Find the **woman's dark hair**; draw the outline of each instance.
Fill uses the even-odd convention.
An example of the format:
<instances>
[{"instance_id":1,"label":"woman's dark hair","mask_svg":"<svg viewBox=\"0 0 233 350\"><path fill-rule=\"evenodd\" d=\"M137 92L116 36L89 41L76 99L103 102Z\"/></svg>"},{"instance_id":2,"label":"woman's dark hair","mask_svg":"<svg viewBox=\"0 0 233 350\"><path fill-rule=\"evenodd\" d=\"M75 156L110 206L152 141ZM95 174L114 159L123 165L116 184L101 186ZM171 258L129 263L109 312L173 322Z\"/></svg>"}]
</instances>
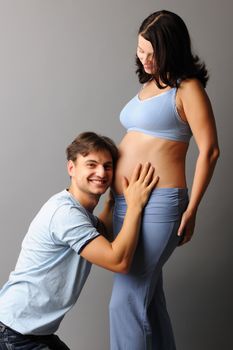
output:
<instances>
[{"instance_id":1,"label":"woman's dark hair","mask_svg":"<svg viewBox=\"0 0 233 350\"><path fill-rule=\"evenodd\" d=\"M67 160L71 160L74 162L76 161L78 154L80 154L85 157L86 156L91 152L94 151L107 151L111 154L113 163L113 167L115 167L116 162L118 158L118 150L115 144L110 138L105 136L99 135L93 132L83 132L74 139L72 143L68 146L66 150Z\"/></svg>"},{"instance_id":2,"label":"woman's dark hair","mask_svg":"<svg viewBox=\"0 0 233 350\"><path fill-rule=\"evenodd\" d=\"M187 27L182 19L176 14L166 10L162 10L149 15L141 24L138 34L151 43L154 51L154 57L156 66L156 70L155 74L149 74L145 72L143 66L138 57L136 57L137 72L140 83L144 83L152 79L154 79L159 88L165 88L159 83L162 82L165 86L178 87L181 81L190 78L197 78L202 84L205 87L208 80L208 73L204 62L201 62L197 55L193 55L191 47L191 42Z\"/></svg>"}]
</instances>

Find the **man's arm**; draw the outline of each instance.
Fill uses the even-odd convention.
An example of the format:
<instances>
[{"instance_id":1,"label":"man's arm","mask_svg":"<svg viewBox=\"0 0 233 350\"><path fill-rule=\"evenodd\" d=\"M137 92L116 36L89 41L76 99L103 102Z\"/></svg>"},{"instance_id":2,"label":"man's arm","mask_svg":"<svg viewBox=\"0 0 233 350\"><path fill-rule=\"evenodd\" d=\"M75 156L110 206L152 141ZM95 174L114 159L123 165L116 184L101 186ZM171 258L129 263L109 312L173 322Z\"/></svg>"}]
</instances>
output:
<instances>
[{"instance_id":1,"label":"man's arm","mask_svg":"<svg viewBox=\"0 0 233 350\"><path fill-rule=\"evenodd\" d=\"M79 254L84 258L92 263L114 272L127 273L130 267L135 249L137 245L141 221L141 217L142 211L148 199L152 189L153 189L158 181L158 176L155 176L153 167L149 163L143 166L138 165L135 169L129 183L124 177L123 182L123 192L126 200L127 206L126 214L122 228L113 242L109 242L105 237L99 236L87 244Z\"/></svg>"},{"instance_id":2,"label":"man's arm","mask_svg":"<svg viewBox=\"0 0 233 350\"><path fill-rule=\"evenodd\" d=\"M112 221L113 219L114 198L112 193L111 190L110 190L107 198L106 198L102 212L98 215L98 219L99 219L97 227L97 231L101 233L108 241L112 242L114 238L113 233Z\"/></svg>"}]
</instances>

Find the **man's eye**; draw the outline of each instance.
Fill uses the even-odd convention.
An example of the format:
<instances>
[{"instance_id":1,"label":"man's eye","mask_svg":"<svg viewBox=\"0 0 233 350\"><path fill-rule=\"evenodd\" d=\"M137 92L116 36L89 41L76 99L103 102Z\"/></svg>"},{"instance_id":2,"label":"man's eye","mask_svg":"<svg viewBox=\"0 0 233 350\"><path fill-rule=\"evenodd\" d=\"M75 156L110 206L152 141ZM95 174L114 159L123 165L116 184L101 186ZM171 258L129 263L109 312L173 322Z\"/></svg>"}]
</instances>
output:
<instances>
[{"instance_id":1,"label":"man's eye","mask_svg":"<svg viewBox=\"0 0 233 350\"><path fill-rule=\"evenodd\" d=\"M112 170L112 165L107 165L103 168L105 168L105 170Z\"/></svg>"},{"instance_id":2,"label":"man's eye","mask_svg":"<svg viewBox=\"0 0 233 350\"><path fill-rule=\"evenodd\" d=\"M88 166L86 167L92 168L96 165L92 163L90 163L86 165Z\"/></svg>"}]
</instances>

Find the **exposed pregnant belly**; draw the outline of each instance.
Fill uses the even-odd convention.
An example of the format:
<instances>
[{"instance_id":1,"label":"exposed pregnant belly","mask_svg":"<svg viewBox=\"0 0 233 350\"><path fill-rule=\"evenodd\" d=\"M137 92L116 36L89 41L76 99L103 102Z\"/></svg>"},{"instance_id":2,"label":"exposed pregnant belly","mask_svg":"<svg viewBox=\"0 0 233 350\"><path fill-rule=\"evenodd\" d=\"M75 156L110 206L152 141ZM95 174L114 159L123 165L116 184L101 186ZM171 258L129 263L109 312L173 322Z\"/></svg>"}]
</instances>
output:
<instances>
[{"instance_id":1,"label":"exposed pregnant belly","mask_svg":"<svg viewBox=\"0 0 233 350\"><path fill-rule=\"evenodd\" d=\"M129 180L135 167L139 163L144 164L145 162L149 162L154 166L156 173L159 177L159 181L157 185L157 188L169 187L186 188L185 167L185 159L188 147L188 144L183 142L179 142L156 138L152 136L137 132L131 131L133 132L128 132L122 140L119 146L119 150L120 156L117 164L113 186L114 191L120 195L122 192L122 177L124 176Z\"/></svg>"}]
</instances>

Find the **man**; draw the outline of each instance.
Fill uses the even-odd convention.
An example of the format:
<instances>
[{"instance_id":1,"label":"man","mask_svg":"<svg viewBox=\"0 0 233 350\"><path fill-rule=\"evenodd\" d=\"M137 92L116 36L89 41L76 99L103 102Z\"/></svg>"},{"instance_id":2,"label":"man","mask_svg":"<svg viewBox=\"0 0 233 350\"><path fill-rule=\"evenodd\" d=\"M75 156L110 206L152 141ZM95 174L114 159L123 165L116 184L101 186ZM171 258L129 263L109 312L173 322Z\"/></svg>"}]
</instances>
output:
<instances>
[{"instance_id":1,"label":"man","mask_svg":"<svg viewBox=\"0 0 233 350\"><path fill-rule=\"evenodd\" d=\"M154 169L148 164L136 168L130 181L123 179L124 194L127 202L127 212L122 229L115 240L110 242L100 232L109 230L111 224L112 200L108 200L100 216L101 220L92 214L101 196L111 184L118 153L116 146L109 138L90 132L86 132L79 135L67 148L67 168L71 181L69 189L63 191L50 198L41 209L32 222L22 244L22 248L14 271L10 274L9 279L0 292L0 349L41 350L58 349L69 349L54 333L64 316L76 302L89 273L92 263L112 271L126 273L129 268L137 242L142 210L148 198L158 179L154 174Z\"/></svg>"}]
</instances>

